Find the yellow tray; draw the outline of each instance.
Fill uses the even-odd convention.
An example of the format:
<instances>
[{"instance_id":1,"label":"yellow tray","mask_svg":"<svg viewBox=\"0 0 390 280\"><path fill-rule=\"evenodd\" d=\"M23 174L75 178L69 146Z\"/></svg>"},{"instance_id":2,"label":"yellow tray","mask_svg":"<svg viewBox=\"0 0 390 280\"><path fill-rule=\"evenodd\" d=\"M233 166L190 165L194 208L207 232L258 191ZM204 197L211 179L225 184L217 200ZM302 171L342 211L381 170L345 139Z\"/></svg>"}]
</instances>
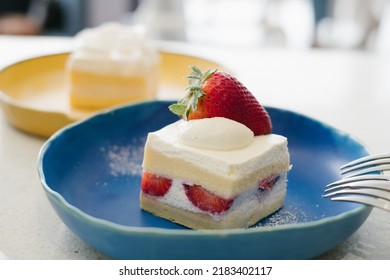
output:
<instances>
[{"instance_id":1,"label":"yellow tray","mask_svg":"<svg viewBox=\"0 0 390 280\"><path fill-rule=\"evenodd\" d=\"M73 122L84 118L98 111L92 110L82 110L71 107L68 100L68 96L65 73L65 64L69 53L61 53L52 55L42 56L22 61L11 65L0 71L0 102L7 120L16 127L26 132L45 137L48 137L61 128ZM174 100L183 95L187 82L184 77L188 74L190 65L195 65L204 70L217 68L221 70L226 68L216 63L203 58L182 54L165 52L161 51L160 82L159 89L157 95L157 99L170 99Z\"/></svg>"}]
</instances>

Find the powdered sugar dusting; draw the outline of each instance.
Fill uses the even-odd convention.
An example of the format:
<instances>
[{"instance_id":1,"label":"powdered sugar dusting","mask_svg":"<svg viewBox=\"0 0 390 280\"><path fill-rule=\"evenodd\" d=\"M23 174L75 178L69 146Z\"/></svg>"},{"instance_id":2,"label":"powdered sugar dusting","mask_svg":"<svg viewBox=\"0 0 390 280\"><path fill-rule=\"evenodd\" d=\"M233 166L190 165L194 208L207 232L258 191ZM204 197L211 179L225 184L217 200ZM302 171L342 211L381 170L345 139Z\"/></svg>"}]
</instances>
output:
<instances>
[{"instance_id":1,"label":"powdered sugar dusting","mask_svg":"<svg viewBox=\"0 0 390 280\"><path fill-rule=\"evenodd\" d=\"M145 137L140 138L134 138L130 141L129 145L124 146L114 145L107 147L102 147L100 152L104 153L107 160L111 176L141 176L142 172L142 162L144 151L144 147Z\"/></svg>"},{"instance_id":2,"label":"powdered sugar dusting","mask_svg":"<svg viewBox=\"0 0 390 280\"><path fill-rule=\"evenodd\" d=\"M262 227L268 227L282 225L286 225L303 223L308 222L308 218L306 213L301 210L301 207L298 206L288 205L288 207L284 207L267 218L255 226Z\"/></svg>"}]
</instances>

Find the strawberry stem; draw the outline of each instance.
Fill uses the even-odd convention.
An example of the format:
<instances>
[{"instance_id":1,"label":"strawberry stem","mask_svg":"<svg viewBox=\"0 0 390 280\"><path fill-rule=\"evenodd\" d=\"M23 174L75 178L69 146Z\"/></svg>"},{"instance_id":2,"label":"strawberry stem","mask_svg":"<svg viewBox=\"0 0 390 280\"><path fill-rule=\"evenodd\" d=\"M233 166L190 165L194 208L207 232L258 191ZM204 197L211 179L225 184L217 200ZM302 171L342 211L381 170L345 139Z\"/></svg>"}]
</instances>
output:
<instances>
[{"instance_id":1,"label":"strawberry stem","mask_svg":"<svg viewBox=\"0 0 390 280\"><path fill-rule=\"evenodd\" d=\"M173 113L183 118L187 119L191 111L195 111L197 109L197 105L200 98L206 95L202 90L204 84L213 74L217 72L217 70L209 70L204 73L198 68L195 66L190 66L193 72L186 76L189 81L189 85L186 89L185 96L176 103L169 106L169 110Z\"/></svg>"}]
</instances>

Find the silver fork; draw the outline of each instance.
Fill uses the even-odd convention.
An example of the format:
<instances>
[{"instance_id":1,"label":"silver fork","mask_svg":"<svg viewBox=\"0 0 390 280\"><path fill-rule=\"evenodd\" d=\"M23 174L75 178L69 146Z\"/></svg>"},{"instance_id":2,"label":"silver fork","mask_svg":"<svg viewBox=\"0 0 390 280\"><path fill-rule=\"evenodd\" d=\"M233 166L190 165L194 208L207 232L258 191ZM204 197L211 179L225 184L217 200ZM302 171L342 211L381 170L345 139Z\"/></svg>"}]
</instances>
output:
<instances>
[{"instance_id":1,"label":"silver fork","mask_svg":"<svg viewBox=\"0 0 390 280\"><path fill-rule=\"evenodd\" d=\"M341 173L344 177L351 177L369 173L371 172L386 171L390 171L390 154L382 154L378 155L374 155L366 156L356 160L354 160L340 167Z\"/></svg>"},{"instance_id":2,"label":"silver fork","mask_svg":"<svg viewBox=\"0 0 390 280\"><path fill-rule=\"evenodd\" d=\"M323 197L327 197L334 201L348 201L361 203L390 211L390 176L384 175L382 172L390 170L390 154L383 154L381 155L377 155L367 156L350 162L340 167L341 173L344 177L340 180L327 185L325 188ZM368 174L374 172L382 174Z\"/></svg>"}]
</instances>

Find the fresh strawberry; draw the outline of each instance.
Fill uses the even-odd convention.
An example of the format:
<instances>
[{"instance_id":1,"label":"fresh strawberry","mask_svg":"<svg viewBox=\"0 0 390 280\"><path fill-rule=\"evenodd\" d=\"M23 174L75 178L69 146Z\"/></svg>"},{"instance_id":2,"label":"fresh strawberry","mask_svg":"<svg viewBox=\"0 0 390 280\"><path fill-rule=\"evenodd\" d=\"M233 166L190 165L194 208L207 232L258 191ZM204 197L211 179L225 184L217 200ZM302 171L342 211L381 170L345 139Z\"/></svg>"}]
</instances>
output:
<instances>
[{"instance_id":1,"label":"fresh strawberry","mask_svg":"<svg viewBox=\"0 0 390 280\"><path fill-rule=\"evenodd\" d=\"M170 188L172 184L172 180L162 176L147 172L143 172L142 177L141 184L141 188L144 193L154 196L163 196L167 193Z\"/></svg>"},{"instance_id":2,"label":"fresh strawberry","mask_svg":"<svg viewBox=\"0 0 390 280\"><path fill-rule=\"evenodd\" d=\"M262 135L271 133L272 129L271 121L267 112L245 86L234 77L227 73L219 72L216 70L203 73L196 67L192 65L193 72L187 76L189 80L189 85L185 96L175 104L172 104L169 108L172 112L188 120L194 119L218 117L225 117L241 123L245 125L253 131L255 135Z\"/></svg>"},{"instance_id":3,"label":"fresh strawberry","mask_svg":"<svg viewBox=\"0 0 390 280\"><path fill-rule=\"evenodd\" d=\"M258 185L260 189L264 190L265 189L271 189L277 181L278 180L280 176L277 174L273 174L264 179L260 181L259 181Z\"/></svg>"},{"instance_id":4,"label":"fresh strawberry","mask_svg":"<svg viewBox=\"0 0 390 280\"><path fill-rule=\"evenodd\" d=\"M183 183L186 195L193 205L204 211L214 214L220 214L228 210L231 206L234 200L235 199L226 199L216 195L208 191L199 185L190 185L184 184Z\"/></svg>"}]
</instances>

